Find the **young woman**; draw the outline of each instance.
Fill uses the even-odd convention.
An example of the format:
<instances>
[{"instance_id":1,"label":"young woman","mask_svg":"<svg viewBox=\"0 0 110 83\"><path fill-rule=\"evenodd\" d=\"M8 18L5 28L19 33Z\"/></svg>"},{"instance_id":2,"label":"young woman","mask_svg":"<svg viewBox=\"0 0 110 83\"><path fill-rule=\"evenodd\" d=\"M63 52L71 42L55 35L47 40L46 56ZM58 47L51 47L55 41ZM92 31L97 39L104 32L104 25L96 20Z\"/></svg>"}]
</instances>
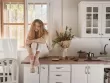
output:
<instances>
[{"instance_id":1,"label":"young woman","mask_svg":"<svg viewBox=\"0 0 110 83\"><path fill-rule=\"evenodd\" d=\"M43 44L45 44L48 37L48 33L46 29L44 28L44 24L40 19L36 19L32 22L31 27L26 40L26 47L29 54L29 58L30 56L31 61L33 61L33 67L36 63L37 66L39 63L39 59L38 61L39 57L40 56L38 56L40 52L37 50L38 49L38 45L37 45L36 50L36 54L34 55L31 45L33 44L31 43L35 43L40 44L38 43Z\"/></svg>"}]
</instances>

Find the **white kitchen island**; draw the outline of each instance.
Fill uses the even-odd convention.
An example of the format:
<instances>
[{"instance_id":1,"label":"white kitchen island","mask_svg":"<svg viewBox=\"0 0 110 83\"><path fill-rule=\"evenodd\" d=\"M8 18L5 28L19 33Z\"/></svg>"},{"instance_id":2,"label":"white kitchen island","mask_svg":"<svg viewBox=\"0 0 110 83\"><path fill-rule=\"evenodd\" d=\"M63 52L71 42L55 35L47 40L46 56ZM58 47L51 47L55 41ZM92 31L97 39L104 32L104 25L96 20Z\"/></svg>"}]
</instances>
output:
<instances>
[{"instance_id":1,"label":"white kitchen island","mask_svg":"<svg viewBox=\"0 0 110 83\"><path fill-rule=\"evenodd\" d=\"M40 69L36 68L36 72L34 73L30 73L30 65L28 60L26 60L22 61L22 65L24 66L24 73L22 74L24 74L23 78L24 76L24 83L104 83L104 68L110 68L110 62L100 61L85 61L82 59L78 61L69 60L53 61L52 62L51 58L46 58L48 59L44 58L46 59L40 59L40 62L41 64L39 68Z\"/></svg>"}]
</instances>

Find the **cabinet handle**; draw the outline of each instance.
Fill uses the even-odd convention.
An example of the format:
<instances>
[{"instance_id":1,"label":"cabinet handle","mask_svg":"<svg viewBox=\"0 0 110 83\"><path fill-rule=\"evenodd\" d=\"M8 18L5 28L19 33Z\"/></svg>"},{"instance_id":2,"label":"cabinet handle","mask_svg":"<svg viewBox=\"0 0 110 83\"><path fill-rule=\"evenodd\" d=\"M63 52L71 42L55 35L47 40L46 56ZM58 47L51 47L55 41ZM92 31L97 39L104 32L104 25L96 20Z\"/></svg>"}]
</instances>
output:
<instances>
[{"instance_id":1,"label":"cabinet handle","mask_svg":"<svg viewBox=\"0 0 110 83\"><path fill-rule=\"evenodd\" d=\"M88 74L90 74L90 66L88 66Z\"/></svg>"},{"instance_id":2,"label":"cabinet handle","mask_svg":"<svg viewBox=\"0 0 110 83\"><path fill-rule=\"evenodd\" d=\"M56 69L62 69L64 67L56 67Z\"/></svg>"},{"instance_id":3,"label":"cabinet handle","mask_svg":"<svg viewBox=\"0 0 110 83\"><path fill-rule=\"evenodd\" d=\"M42 69L45 69L45 67L42 67Z\"/></svg>"},{"instance_id":4,"label":"cabinet handle","mask_svg":"<svg viewBox=\"0 0 110 83\"><path fill-rule=\"evenodd\" d=\"M40 67L38 65L38 74L40 74Z\"/></svg>"},{"instance_id":5,"label":"cabinet handle","mask_svg":"<svg viewBox=\"0 0 110 83\"><path fill-rule=\"evenodd\" d=\"M63 76L61 75L55 75L58 76Z\"/></svg>"},{"instance_id":6,"label":"cabinet handle","mask_svg":"<svg viewBox=\"0 0 110 83\"><path fill-rule=\"evenodd\" d=\"M101 33L101 34L98 35L105 35Z\"/></svg>"},{"instance_id":7,"label":"cabinet handle","mask_svg":"<svg viewBox=\"0 0 110 83\"><path fill-rule=\"evenodd\" d=\"M87 74L87 65L85 68L85 74Z\"/></svg>"}]
</instances>

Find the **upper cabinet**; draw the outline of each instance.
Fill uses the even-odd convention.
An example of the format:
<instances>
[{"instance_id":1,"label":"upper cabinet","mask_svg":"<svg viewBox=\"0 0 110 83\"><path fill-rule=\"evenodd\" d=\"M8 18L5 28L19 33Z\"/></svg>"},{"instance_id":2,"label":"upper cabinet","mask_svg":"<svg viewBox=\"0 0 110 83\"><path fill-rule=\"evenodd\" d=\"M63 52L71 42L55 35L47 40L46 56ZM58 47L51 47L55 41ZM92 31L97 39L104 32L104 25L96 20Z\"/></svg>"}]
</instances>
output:
<instances>
[{"instance_id":1,"label":"upper cabinet","mask_svg":"<svg viewBox=\"0 0 110 83\"><path fill-rule=\"evenodd\" d=\"M79 17L78 15L79 20L78 18L78 22L80 37L110 37L110 2L99 1L95 2L97 1L92 2L94 1L82 1L83 2L80 2L78 7L79 9L78 8Z\"/></svg>"},{"instance_id":2,"label":"upper cabinet","mask_svg":"<svg viewBox=\"0 0 110 83\"><path fill-rule=\"evenodd\" d=\"M110 37L110 3L108 4L103 4L102 7L102 11L103 9L102 14L102 31L103 37Z\"/></svg>"}]
</instances>

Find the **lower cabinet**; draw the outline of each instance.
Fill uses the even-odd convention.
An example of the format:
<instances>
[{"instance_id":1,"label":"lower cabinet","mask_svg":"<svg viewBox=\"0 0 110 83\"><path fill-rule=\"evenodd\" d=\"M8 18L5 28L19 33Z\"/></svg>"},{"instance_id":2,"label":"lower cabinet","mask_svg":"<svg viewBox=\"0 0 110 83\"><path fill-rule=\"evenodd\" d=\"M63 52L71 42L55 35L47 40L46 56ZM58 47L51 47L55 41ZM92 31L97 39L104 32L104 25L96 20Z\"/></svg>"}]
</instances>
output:
<instances>
[{"instance_id":1,"label":"lower cabinet","mask_svg":"<svg viewBox=\"0 0 110 83\"><path fill-rule=\"evenodd\" d=\"M40 83L49 83L48 76L48 65L41 65L40 70Z\"/></svg>"},{"instance_id":2,"label":"lower cabinet","mask_svg":"<svg viewBox=\"0 0 110 83\"><path fill-rule=\"evenodd\" d=\"M64 65L66 64L59 65L61 64L57 64L53 65L55 64L50 65L46 64L48 65L41 65L39 69L36 66L36 72L34 73L30 73L30 65L26 64L24 66L24 82L22 83L104 83L104 65L102 64L73 64L69 65L71 64Z\"/></svg>"},{"instance_id":3,"label":"lower cabinet","mask_svg":"<svg viewBox=\"0 0 110 83\"><path fill-rule=\"evenodd\" d=\"M95 64L92 65L91 63L88 67L88 83L104 83L104 65L100 64L96 65L97 64L93 65Z\"/></svg>"},{"instance_id":4,"label":"lower cabinet","mask_svg":"<svg viewBox=\"0 0 110 83\"><path fill-rule=\"evenodd\" d=\"M48 83L48 65L41 65L38 70L37 66L36 68L36 72L34 73L30 73L30 65L26 64L25 66L24 64L24 82L22 83Z\"/></svg>"},{"instance_id":5,"label":"lower cabinet","mask_svg":"<svg viewBox=\"0 0 110 83\"><path fill-rule=\"evenodd\" d=\"M70 83L70 76L71 68L70 67L72 66L68 65L50 65L49 68L50 68L49 75L49 83Z\"/></svg>"},{"instance_id":6,"label":"lower cabinet","mask_svg":"<svg viewBox=\"0 0 110 83\"><path fill-rule=\"evenodd\" d=\"M38 68L36 68L36 72L34 73L30 73L30 65L26 64L25 66L24 64L24 83L39 83L39 79Z\"/></svg>"},{"instance_id":7,"label":"lower cabinet","mask_svg":"<svg viewBox=\"0 0 110 83\"><path fill-rule=\"evenodd\" d=\"M81 64L75 64L77 65L72 65L72 83L104 83L104 65L102 64L87 64L89 65Z\"/></svg>"},{"instance_id":8,"label":"lower cabinet","mask_svg":"<svg viewBox=\"0 0 110 83\"><path fill-rule=\"evenodd\" d=\"M80 65L76 64L77 65L72 65L72 80L71 78L72 82L73 83L87 83L87 65L83 64Z\"/></svg>"}]
</instances>

